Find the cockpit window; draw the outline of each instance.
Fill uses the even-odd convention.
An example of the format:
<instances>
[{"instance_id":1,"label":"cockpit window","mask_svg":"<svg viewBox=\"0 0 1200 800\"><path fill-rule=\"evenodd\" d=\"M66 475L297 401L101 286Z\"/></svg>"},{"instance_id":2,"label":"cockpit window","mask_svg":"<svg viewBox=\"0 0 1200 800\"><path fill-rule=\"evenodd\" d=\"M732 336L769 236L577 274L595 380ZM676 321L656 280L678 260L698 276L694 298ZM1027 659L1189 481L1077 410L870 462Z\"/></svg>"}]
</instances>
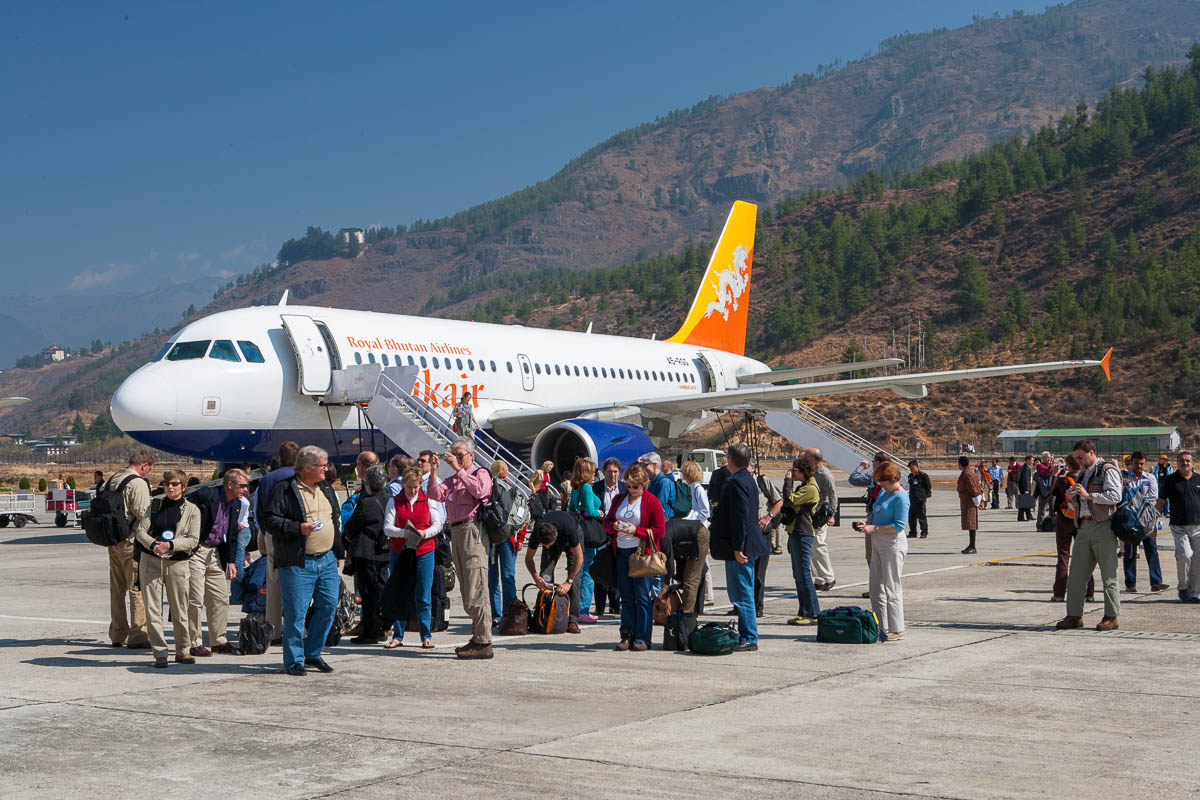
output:
<instances>
[{"instance_id":1,"label":"cockpit window","mask_svg":"<svg viewBox=\"0 0 1200 800\"><path fill-rule=\"evenodd\" d=\"M189 360L203 358L210 344L210 340L203 340L201 341L177 342L167 354L166 360L171 361Z\"/></svg>"},{"instance_id":2,"label":"cockpit window","mask_svg":"<svg viewBox=\"0 0 1200 800\"><path fill-rule=\"evenodd\" d=\"M168 340L157 353L152 360L152 361L156 362L162 359L175 343L174 340Z\"/></svg>"},{"instance_id":3,"label":"cockpit window","mask_svg":"<svg viewBox=\"0 0 1200 800\"><path fill-rule=\"evenodd\" d=\"M265 360L259 347L251 341L242 340L238 340L238 344L246 361L250 363L265 363Z\"/></svg>"},{"instance_id":4,"label":"cockpit window","mask_svg":"<svg viewBox=\"0 0 1200 800\"><path fill-rule=\"evenodd\" d=\"M241 360L231 340L218 340L214 343L209 355L210 358L234 362L240 362Z\"/></svg>"}]
</instances>

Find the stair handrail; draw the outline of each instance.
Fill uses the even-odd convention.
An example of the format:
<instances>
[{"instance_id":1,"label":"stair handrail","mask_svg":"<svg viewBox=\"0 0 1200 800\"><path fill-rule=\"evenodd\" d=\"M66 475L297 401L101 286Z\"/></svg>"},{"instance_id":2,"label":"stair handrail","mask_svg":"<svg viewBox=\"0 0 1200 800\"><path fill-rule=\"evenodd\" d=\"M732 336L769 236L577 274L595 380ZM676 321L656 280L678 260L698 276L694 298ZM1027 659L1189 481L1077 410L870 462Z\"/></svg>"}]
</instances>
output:
<instances>
[{"instance_id":1,"label":"stair handrail","mask_svg":"<svg viewBox=\"0 0 1200 800\"><path fill-rule=\"evenodd\" d=\"M381 373L376 390L386 398L398 400L433 427L435 432L446 446L450 446L460 435L454 430L451 413L443 411L443 398L430 386L419 378L414 378L413 391L409 391L392 379ZM534 473L532 469L487 431L480 427L476 429L475 447L477 456L481 453L491 460L505 461L509 468L507 483L527 498L532 495L532 489L528 482ZM428 404L417 398L418 393L428 397Z\"/></svg>"},{"instance_id":2,"label":"stair handrail","mask_svg":"<svg viewBox=\"0 0 1200 800\"><path fill-rule=\"evenodd\" d=\"M793 412L827 433L840 442L871 458L877 452L887 453L889 459L899 464L904 463L893 454L849 430L817 411L807 404L797 401L798 409Z\"/></svg>"}]
</instances>

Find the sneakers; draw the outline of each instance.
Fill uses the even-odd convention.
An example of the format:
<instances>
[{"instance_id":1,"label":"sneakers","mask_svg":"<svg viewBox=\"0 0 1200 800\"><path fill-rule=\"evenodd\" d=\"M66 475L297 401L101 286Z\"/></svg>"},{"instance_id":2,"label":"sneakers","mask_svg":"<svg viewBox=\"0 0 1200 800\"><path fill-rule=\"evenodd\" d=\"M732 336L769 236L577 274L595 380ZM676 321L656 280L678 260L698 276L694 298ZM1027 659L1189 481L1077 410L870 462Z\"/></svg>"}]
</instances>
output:
<instances>
[{"instance_id":1,"label":"sneakers","mask_svg":"<svg viewBox=\"0 0 1200 800\"><path fill-rule=\"evenodd\" d=\"M212 657L212 651L208 648L202 645L190 648L190 655L194 657Z\"/></svg>"},{"instance_id":2,"label":"sneakers","mask_svg":"<svg viewBox=\"0 0 1200 800\"><path fill-rule=\"evenodd\" d=\"M969 546L961 551L962 554L976 554L978 550L974 547Z\"/></svg>"},{"instance_id":3,"label":"sneakers","mask_svg":"<svg viewBox=\"0 0 1200 800\"><path fill-rule=\"evenodd\" d=\"M1109 631L1118 629L1118 621L1116 617L1105 616L1096 626L1096 631Z\"/></svg>"},{"instance_id":4,"label":"sneakers","mask_svg":"<svg viewBox=\"0 0 1200 800\"><path fill-rule=\"evenodd\" d=\"M456 656L460 659L466 660L491 659L494 657L493 648L490 643L484 644L470 642L460 649L456 648Z\"/></svg>"},{"instance_id":5,"label":"sneakers","mask_svg":"<svg viewBox=\"0 0 1200 800\"><path fill-rule=\"evenodd\" d=\"M1072 616L1068 615L1056 623L1055 628L1058 630L1062 630L1078 628L1082 628L1083 624L1082 617L1078 616Z\"/></svg>"},{"instance_id":6,"label":"sneakers","mask_svg":"<svg viewBox=\"0 0 1200 800\"><path fill-rule=\"evenodd\" d=\"M739 643L735 649L735 652L754 652L758 650L757 642L744 641L744 642Z\"/></svg>"},{"instance_id":7,"label":"sneakers","mask_svg":"<svg viewBox=\"0 0 1200 800\"><path fill-rule=\"evenodd\" d=\"M885 634L885 638L882 639L882 641L887 642L895 642L903 640L904 636L903 632L899 632L897 633L889 633Z\"/></svg>"},{"instance_id":8,"label":"sneakers","mask_svg":"<svg viewBox=\"0 0 1200 800\"><path fill-rule=\"evenodd\" d=\"M598 620L597 616L590 614L582 614L579 618L579 622L583 624L595 624Z\"/></svg>"},{"instance_id":9,"label":"sneakers","mask_svg":"<svg viewBox=\"0 0 1200 800\"><path fill-rule=\"evenodd\" d=\"M1051 601L1057 603L1061 602L1065 602L1065 595L1053 595Z\"/></svg>"},{"instance_id":10,"label":"sneakers","mask_svg":"<svg viewBox=\"0 0 1200 800\"><path fill-rule=\"evenodd\" d=\"M817 620L814 618L798 615L787 620L787 624L798 626L811 625L816 624Z\"/></svg>"}]
</instances>

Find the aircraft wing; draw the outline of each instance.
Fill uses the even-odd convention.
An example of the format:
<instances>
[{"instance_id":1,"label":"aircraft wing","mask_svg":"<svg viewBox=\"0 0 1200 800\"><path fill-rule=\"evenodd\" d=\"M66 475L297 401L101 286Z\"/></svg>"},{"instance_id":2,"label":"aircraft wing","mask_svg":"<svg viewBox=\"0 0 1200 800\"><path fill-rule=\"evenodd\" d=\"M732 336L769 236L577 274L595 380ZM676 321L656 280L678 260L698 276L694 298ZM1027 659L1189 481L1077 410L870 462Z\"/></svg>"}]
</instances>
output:
<instances>
[{"instance_id":1,"label":"aircraft wing","mask_svg":"<svg viewBox=\"0 0 1200 800\"><path fill-rule=\"evenodd\" d=\"M904 363L903 359L897 358L886 358L876 360L860 362L849 362L826 365L784 369L738 376L739 385L778 383L803 378L857 371L873 368L899 365Z\"/></svg>"},{"instance_id":2,"label":"aircraft wing","mask_svg":"<svg viewBox=\"0 0 1200 800\"><path fill-rule=\"evenodd\" d=\"M683 414L705 410L730 410L754 408L765 410L790 410L794 399L886 389L904 397L915 398L926 396L928 384L1100 366L1108 373L1111 348L1102 360L1080 360L1037 363L815 382L806 384L778 386L767 385L683 396L652 398L600 405L583 403L576 405L549 408L498 410L488 418L488 424L501 436L521 440L551 423L591 413L635 413L636 409L658 415Z\"/></svg>"},{"instance_id":3,"label":"aircraft wing","mask_svg":"<svg viewBox=\"0 0 1200 800\"><path fill-rule=\"evenodd\" d=\"M29 398L19 397L4 397L0 399L0 408L6 408L30 402Z\"/></svg>"}]
</instances>

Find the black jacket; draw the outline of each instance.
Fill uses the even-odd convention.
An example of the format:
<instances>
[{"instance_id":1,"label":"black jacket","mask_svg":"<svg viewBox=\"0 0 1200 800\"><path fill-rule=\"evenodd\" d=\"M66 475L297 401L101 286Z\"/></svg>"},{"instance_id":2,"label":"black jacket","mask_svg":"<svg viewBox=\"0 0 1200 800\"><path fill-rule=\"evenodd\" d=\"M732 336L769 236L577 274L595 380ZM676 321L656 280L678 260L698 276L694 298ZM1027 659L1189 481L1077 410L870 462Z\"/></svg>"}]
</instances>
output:
<instances>
[{"instance_id":1,"label":"black jacket","mask_svg":"<svg viewBox=\"0 0 1200 800\"><path fill-rule=\"evenodd\" d=\"M752 562L771 551L758 523L758 488L752 475L745 468L730 475L724 482L722 492L710 528L710 554L718 560L733 561L735 551L740 551Z\"/></svg>"},{"instance_id":2,"label":"black jacket","mask_svg":"<svg viewBox=\"0 0 1200 800\"><path fill-rule=\"evenodd\" d=\"M727 466L722 466L712 472L710 477L710 481L707 488L707 492L711 507L714 511L721 499L724 487L730 476L730 472Z\"/></svg>"},{"instance_id":3,"label":"black jacket","mask_svg":"<svg viewBox=\"0 0 1200 800\"><path fill-rule=\"evenodd\" d=\"M601 504L602 514L602 518L604 513L603 505L606 488L606 484L603 478L592 483L592 490ZM627 488L625 483L622 479L618 479L617 486L617 492L616 496L627 493Z\"/></svg>"},{"instance_id":4,"label":"black jacket","mask_svg":"<svg viewBox=\"0 0 1200 800\"><path fill-rule=\"evenodd\" d=\"M222 485L201 488L187 495L187 499L200 509L200 543L204 544L211 532L220 506L224 503L228 506L227 514L228 526L223 543L215 548L223 568L235 560L238 529L237 525L240 514L240 500L224 501Z\"/></svg>"},{"instance_id":5,"label":"black jacket","mask_svg":"<svg viewBox=\"0 0 1200 800\"><path fill-rule=\"evenodd\" d=\"M932 490L931 483L929 476L922 471L918 470L915 474L909 473L906 477L909 489L910 500L916 501L928 499L931 495Z\"/></svg>"},{"instance_id":6,"label":"black jacket","mask_svg":"<svg viewBox=\"0 0 1200 800\"><path fill-rule=\"evenodd\" d=\"M347 520L343 533L347 556L378 561L390 561L390 545L389 538L383 529L387 503L393 499L385 489L373 494L364 494L360 496L351 515Z\"/></svg>"},{"instance_id":7,"label":"black jacket","mask_svg":"<svg viewBox=\"0 0 1200 800\"><path fill-rule=\"evenodd\" d=\"M1028 464L1023 464L1018 474L1018 490L1020 494L1030 494L1032 491L1032 482L1033 468Z\"/></svg>"},{"instance_id":8,"label":"black jacket","mask_svg":"<svg viewBox=\"0 0 1200 800\"><path fill-rule=\"evenodd\" d=\"M273 536L275 567L279 568L289 566L303 566L307 539L300 532L300 524L306 521L305 506L298 487L298 476L279 481L273 488L264 511L264 521L267 531ZM330 484L322 480L319 486L330 504L334 529L332 550L339 561L344 559L345 554L340 527L340 505Z\"/></svg>"}]
</instances>

